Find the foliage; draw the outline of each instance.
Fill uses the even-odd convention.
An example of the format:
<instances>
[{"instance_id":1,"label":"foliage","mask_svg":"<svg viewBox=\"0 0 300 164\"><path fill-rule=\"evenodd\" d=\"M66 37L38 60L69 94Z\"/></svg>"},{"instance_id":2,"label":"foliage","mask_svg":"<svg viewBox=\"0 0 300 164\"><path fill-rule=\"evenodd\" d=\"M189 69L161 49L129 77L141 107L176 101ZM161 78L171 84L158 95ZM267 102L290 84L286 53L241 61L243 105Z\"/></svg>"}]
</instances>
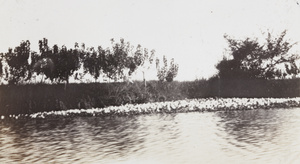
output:
<instances>
[{"instance_id":1,"label":"foliage","mask_svg":"<svg viewBox=\"0 0 300 164\"><path fill-rule=\"evenodd\" d=\"M122 79L128 76L131 76L134 72L138 70L139 67L146 67L147 63L151 63L152 65L154 54L154 50L151 51L151 55L149 57L148 49L144 48L140 45L137 46L135 51L132 49L134 48L129 42L125 42L125 40L121 38L119 43L115 42L114 39L111 39L112 47L108 49L105 51L101 51L102 56L104 60L101 61L105 61L103 63L103 68L102 66L103 71L109 78L117 80Z\"/></svg>"},{"instance_id":2,"label":"foliage","mask_svg":"<svg viewBox=\"0 0 300 164\"><path fill-rule=\"evenodd\" d=\"M87 52L84 52L83 61L83 65L85 72L86 73L90 73L94 78L96 81L99 77L101 72L101 70L106 68L105 53L106 53L104 49L103 50L101 46L99 46L97 51L96 52L92 46L92 48L88 48Z\"/></svg>"},{"instance_id":3,"label":"foliage","mask_svg":"<svg viewBox=\"0 0 300 164\"><path fill-rule=\"evenodd\" d=\"M42 73L48 77L51 81L55 80L60 81L65 81L69 84L69 78L74 72L80 68L79 53L80 52L76 49L67 49L66 45L60 48L56 45L53 46L53 48L49 48L48 44L48 40L44 38L44 39L39 41L39 46L41 55L40 56L36 54L34 55L32 60L34 63L34 69L37 73L38 74Z\"/></svg>"},{"instance_id":4,"label":"foliage","mask_svg":"<svg viewBox=\"0 0 300 164\"><path fill-rule=\"evenodd\" d=\"M39 52L30 51L30 41L22 42L20 46L15 48L13 52L11 48L5 55L5 60L0 63L8 62L6 67L0 70L5 72L7 80L11 83L19 83L41 75L41 83L44 79L49 79L53 83L59 83L64 81L68 84L70 76L74 76L75 79L80 80L84 75L89 74L96 80L100 77L107 77L116 81L124 80L131 76L136 71L141 70L143 74L144 84L146 89L145 71L149 69L152 65L155 54L154 50L149 51L138 44L135 49L131 44L123 39L116 43L112 38L111 40L111 46L105 49L100 46L99 45L97 51L94 47L86 48L84 42L79 49L79 43L75 43L74 49L69 49L65 46L58 47L58 45L49 46L47 38L44 38L38 42L39 48ZM174 64L174 60L172 59L170 68L164 67L163 79L164 78L168 77L168 81L172 81L177 73L178 65ZM83 73L77 72L78 71L83 71ZM164 61L167 62L165 57ZM4 58L0 58L1 61Z\"/></svg>"},{"instance_id":5,"label":"foliage","mask_svg":"<svg viewBox=\"0 0 300 164\"><path fill-rule=\"evenodd\" d=\"M70 49L69 50L64 46L63 45L58 54L58 60L57 65L58 77L59 79L67 82L68 84L69 82L69 77L74 74L72 73L80 68L79 55L78 51L75 49L76 50Z\"/></svg>"},{"instance_id":6,"label":"foliage","mask_svg":"<svg viewBox=\"0 0 300 164\"><path fill-rule=\"evenodd\" d=\"M48 41L46 38L42 38L44 39L39 41L39 46L40 54L34 53L31 55L32 59L33 71L37 73L38 76L40 74L44 75L52 81L56 79L58 77L56 73L54 72L58 72L54 69L56 69L57 58L58 50L58 46L56 45L54 45L52 49L48 46Z\"/></svg>"},{"instance_id":7,"label":"foliage","mask_svg":"<svg viewBox=\"0 0 300 164\"><path fill-rule=\"evenodd\" d=\"M158 58L156 58L156 62L157 76L159 81L162 82L164 81L166 76L167 70L167 60L165 56L163 56L163 65L164 63L163 67L160 67L160 62Z\"/></svg>"},{"instance_id":8,"label":"foliage","mask_svg":"<svg viewBox=\"0 0 300 164\"><path fill-rule=\"evenodd\" d=\"M168 71L167 70L166 81L170 82L174 81L172 80L177 76L178 70L178 66L179 68L178 64L175 64L174 62L174 58L172 58L170 63L170 67Z\"/></svg>"},{"instance_id":9,"label":"foliage","mask_svg":"<svg viewBox=\"0 0 300 164\"><path fill-rule=\"evenodd\" d=\"M150 52L151 54L149 55L148 49L144 48L143 50L140 44L139 46L138 44L137 49L134 56L135 62L136 64L137 62L137 66L141 66L143 75L143 80L145 84L146 87L146 83L145 72L146 70L150 69L150 68L152 65L155 55L155 50L151 50Z\"/></svg>"},{"instance_id":10,"label":"foliage","mask_svg":"<svg viewBox=\"0 0 300 164\"><path fill-rule=\"evenodd\" d=\"M117 80L124 78L125 74L124 71L128 66L128 58L130 50L130 44L129 42L125 42L124 39L120 39L120 43L115 43L113 38L112 40L111 38L112 48L107 50L106 52L107 57L106 60L107 64L105 65L108 66L104 68L104 71L108 77L112 79Z\"/></svg>"},{"instance_id":11,"label":"foliage","mask_svg":"<svg viewBox=\"0 0 300 164\"><path fill-rule=\"evenodd\" d=\"M31 74L30 69L28 62L28 59L30 55L30 43L27 39L27 41L22 41L19 46L14 49L14 51L10 48L6 54L5 53L5 58L7 63L9 67L9 73L6 69L6 75L10 84L16 84L22 81L26 81L30 79L31 78Z\"/></svg>"},{"instance_id":12,"label":"foliage","mask_svg":"<svg viewBox=\"0 0 300 164\"><path fill-rule=\"evenodd\" d=\"M177 75L179 66L174 62L174 58L172 58L170 64L169 69L168 66L168 62L166 56L163 56L163 65L164 63L163 67L160 67L159 63L159 59L157 57L156 62L157 76L159 80L159 81L163 82L165 80L168 82L172 82L173 80Z\"/></svg>"},{"instance_id":13,"label":"foliage","mask_svg":"<svg viewBox=\"0 0 300 164\"><path fill-rule=\"evenodd\" d=\"M284 40L286 33L284 30L278 38L272 38L270 32L266 39L266 43L262 45L258 43L257 39L252 39L248 38L241 41L232 39L225 35L225 39L229 42L229 47L231 60L224 57L222 61L218 63L216 67L219 71L219 76L222 78L246 78L250 79L257 78L269 79L280 78L284 78L288 75L297 75L300 71L296 63L299 58L299 56L295 54L290 54L289 51L293 46L295 44L290 44L288 41Z\"/></svg>"}]
</instances>

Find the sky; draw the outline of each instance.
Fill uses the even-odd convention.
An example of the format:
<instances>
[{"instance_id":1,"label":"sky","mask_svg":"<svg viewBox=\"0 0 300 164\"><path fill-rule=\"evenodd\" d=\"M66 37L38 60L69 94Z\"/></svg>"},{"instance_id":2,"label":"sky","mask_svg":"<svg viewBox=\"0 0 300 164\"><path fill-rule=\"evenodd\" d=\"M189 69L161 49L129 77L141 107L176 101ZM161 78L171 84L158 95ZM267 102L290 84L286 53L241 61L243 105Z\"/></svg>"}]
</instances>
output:
<instances>
[{"instance_id":1,"label":"sky","mask_svg":"<svg viewBox=\"0 0 300 164\"><path fill-rule=\"evenodd\" d=\"M224 34L236 39L245 39L246 37L264 39L269 31L274 36L278 36L283 30L287 30L286 38L292 42L300 42L300 0L225 0L0 0L0 52L6 52L9 47L13 48L19 45L22 40L30 40L32 51L38 51L38 41L43 38L47 38L50 46L56 44L60 46L65 45L69 48L73 47L75 42L84 43L87 47L96 46L108 47L112 44L109 39L113 38L118 41L121 37L133 45L141 44L144 48L155 49L157 58L166 55L168 59L174 58L179 65L179 72L175 80L184 81L210 77L217 73L215 66L227 52L228 44L224 38ZM155 69L149 72L150 79L155 79ZM295 46L293 51L300 52L300 43Z\"/></svg>"}]
</instances>

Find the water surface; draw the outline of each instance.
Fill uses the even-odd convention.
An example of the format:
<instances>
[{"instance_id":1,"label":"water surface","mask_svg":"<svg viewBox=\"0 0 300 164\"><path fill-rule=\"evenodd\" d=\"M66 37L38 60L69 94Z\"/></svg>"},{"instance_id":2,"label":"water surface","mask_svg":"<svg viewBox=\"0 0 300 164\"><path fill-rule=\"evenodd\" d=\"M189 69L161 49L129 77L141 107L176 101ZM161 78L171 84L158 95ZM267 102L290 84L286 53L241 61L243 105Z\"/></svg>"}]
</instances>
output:
<instances>
[{"instance_id":1,"label":"water surface","mask_svg":"<svg viewBox=\"0 0 300 164\"><path fill-rule=\"evenodd\" d=\"M257 110L227 112L200 112L169 114L159 114L128 116L96 117L77 117L18 120L5 120L0 122L0 163L96 163L200 163L300 163L300 108L287 109Z\"/></svg>"}]
</instances>

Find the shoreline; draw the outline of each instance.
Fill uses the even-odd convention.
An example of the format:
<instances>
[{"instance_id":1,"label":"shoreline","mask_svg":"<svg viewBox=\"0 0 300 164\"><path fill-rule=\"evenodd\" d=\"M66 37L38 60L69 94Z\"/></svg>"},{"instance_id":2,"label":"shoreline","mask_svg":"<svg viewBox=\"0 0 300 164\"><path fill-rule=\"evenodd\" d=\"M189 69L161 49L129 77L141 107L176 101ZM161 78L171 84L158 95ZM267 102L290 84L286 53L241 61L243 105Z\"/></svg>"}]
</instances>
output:
<instances>
[{"instance_id":1,"label":"shoreline","mask_svg":"<svg viewBox=\"0 0 300 164\"><path fill-rule=\"evenodd\" d=\"M74 109L81 109L104 108L112 106L118 106L126 104L140 104L152 102L157 102L178 101L188 99L204 99L209 100L209 98L232 98L236 97L243 98L277 98L300 97L300 79L270 80L262 80L258 79L245 81L240 79L227 79L229 80L212 79L206 80L204 79L191 82L176 82L178 81L168 82L148 81L146 88L141 80L133 83L91 83L69 84L66 89L63 84L56 84L52 85L46 84L7 85L0 85L0 116L3 115L7 116L11 115L26 114Z\"/></svg>"},{"instance_id":2,"label":"shoreline","mask_svg":"<svg viewBox=\"0 0 300 164\"><path fill-rule=\"evenodd\" d=\"M118 106L111 106L103 108L77 109L71 109L58 111L40 112L35 113L31 114L21 114L17 115L1 116L1 120L12 118L16 119L27 118L37 118L56 117L63 116L61 117L84 116L96 116L125 115L123 116L130 115L146 114L157 113L173 113L196 112L228 111L246 110L265 109L288 108L296 107L300 107L300 96L295 98L214 98L192 99L188 99L173 101L158 102L139 104L129 104Z\"/></svg>"}]
</instances>

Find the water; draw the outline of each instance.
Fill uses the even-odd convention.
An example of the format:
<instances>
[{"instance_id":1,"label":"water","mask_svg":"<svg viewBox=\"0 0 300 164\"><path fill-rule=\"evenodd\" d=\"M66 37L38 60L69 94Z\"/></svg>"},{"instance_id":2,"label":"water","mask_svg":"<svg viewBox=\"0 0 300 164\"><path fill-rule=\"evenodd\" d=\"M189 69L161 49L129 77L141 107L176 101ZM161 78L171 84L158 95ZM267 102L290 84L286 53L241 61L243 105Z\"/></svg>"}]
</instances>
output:
<instances>
[{"instance_id":1,"label":"water","mask_svg":"<svg viewBox=\"0 0 300 164\"><path fill-rule=\"evenodd\" d=\"M0 122L0 163L173 163L278 163L300 163L300 108L288 109L258 110L227 112L220 112L161 114L116 117L82 117L51 119L11 120Z\"/></svg>"}]
</instances>

